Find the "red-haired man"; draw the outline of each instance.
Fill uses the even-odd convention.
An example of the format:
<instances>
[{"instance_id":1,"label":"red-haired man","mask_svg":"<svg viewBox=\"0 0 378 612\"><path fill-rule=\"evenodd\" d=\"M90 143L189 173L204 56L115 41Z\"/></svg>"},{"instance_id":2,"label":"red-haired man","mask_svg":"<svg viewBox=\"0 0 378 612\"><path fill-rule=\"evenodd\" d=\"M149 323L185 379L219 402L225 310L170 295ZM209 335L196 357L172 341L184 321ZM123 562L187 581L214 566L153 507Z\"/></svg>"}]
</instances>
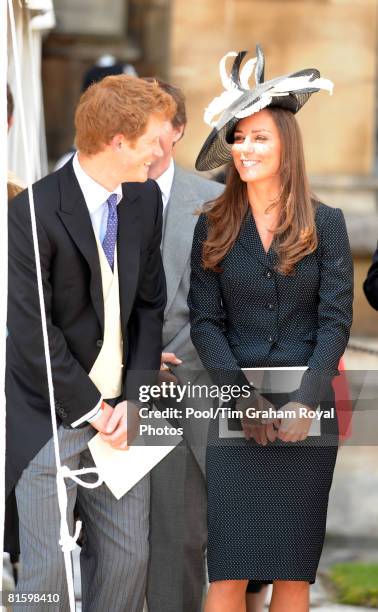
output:
<instances>
[{"instance_id":1,"label":"red-haired man","mask_svg":"<svg viewBox=\"0 0 378 612\"><path fill-rule=\"evenodd\" d=\"M56 409L62 464L74 469L93 465L86 444L98 431L113 448L126 449L126 400L137 400L135 371L156 370L160 367L162 321L165 303L165 283L160 253L162 214L161 196L155 182L146 180L150 164L162 154L158 139L162 124L174 114L175 104L156 84L123 75L109 77L89 88L81 97L75 115L77 154L62 168L33 185ZM9 209L9 288L7 366L7 491L16 490L22 567L18 588L19 593L59 593L59 611L69 610L63 555L59 543L59 515L55 476L56 472L50 414L30 217L27 191L14 199ZM85 537L81 553L82 596L84 612L110 610L137 612L143 609L148 549L149 480L145 477L118 502L104 485L91 490L67 481L68 507L67 519L72 533L74 507L76 503L84 524Z\"/></svg>"}]
</instances>

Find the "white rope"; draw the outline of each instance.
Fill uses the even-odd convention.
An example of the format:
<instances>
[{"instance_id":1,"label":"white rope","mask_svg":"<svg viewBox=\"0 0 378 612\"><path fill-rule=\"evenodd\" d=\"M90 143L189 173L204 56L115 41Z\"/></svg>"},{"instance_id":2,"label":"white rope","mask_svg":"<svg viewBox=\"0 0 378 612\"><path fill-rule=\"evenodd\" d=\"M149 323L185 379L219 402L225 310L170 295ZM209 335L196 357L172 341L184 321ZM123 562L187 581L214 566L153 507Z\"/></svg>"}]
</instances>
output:
<instances>
[{"instance_id":1,"label":"white rope","mask_svg":"<svg viewBox=\"0 0 378 612\"><path fill-rule=\"evenodd\" d=\"M69 478L78 484L88 489L95 488L103 483L103 479L99 476L97 468L83 468L79 470L72 470L67 466L62 466L58 468L57 480L58 496L58 500L61 516L66 516L67 508L67 492L64 480L65 478ZM69 555L74 549L81 530L81 521L76 521L75 534L70 536L66 519L65 521L61 521L61 527L59 544L60 544L63 552ZM97 481L90 483L84 481L77 477L80 474L89 474L94 472L98 477Z\"/></svg>"},{"instance_id":2,"label":"white rope","mask_svg":"<svg viewBox=\"0 0 378 612\"><path fill-rule=\"evenodd\" d=\"M78 474L93 473L99 474L96 468L90 468L72 471L66 466L61 465L59 450L58 429L56 415L53 383L46 317L39 250L32 182L32 178L25 116L25 109L22 90L20 62L12 0L8 0L8 3L15 68L17 99L20 110L20 116L22 140L25 159L32 232L36 268L38 292L41 316L42 329L47 375L50 408L53 436L54 449L57 472L56 476L58 501L60 513L60 543L64 557L70 607L71 612L75 612L75 601L71 553L75 546L80 532L81 522L77 520L74 535L70 536L67 520L67 492L64 479L69 477L78 484L87 488L92 488L103 483L99 476L95 483L86 483L78 478Z\"/></svg>"},{"instance_id":3,"label":"white rope","mask_svg":"<svg viewBox=\"0 0 378 612\"><path fill-rule=\"evenodd\" d=\"M0 227L2 233L0 247L0 274L2 293L0 304L0 493L0 540L1 544L4 538L5 496L5 455L6 440L5 435L5 421L6 417L5 402L5 354L6 338L7 292L7 187L7 169L8 165L7 144L7 98L6 94L7 72L7 6L5 2L0 2L0 140L3 144L1 148L0 169ZM3 554L0 550L0 590L3 583Z\"/></svg>"},{"instance_id":4,"label":"white rope","mask_svg":"<svg viewBox=\"0 0 378 612\"><path fill-rule=\"evenodd\" d=\"M69 478L85 488L91 489L95 488L99 486L103 483L103 479L100 475L97 468L82 468L78 470L72 470L67 466L61 466L61 473L63 477L71 477ZM90 474L97 474L98 480L92 483L84 481L80 478L76 477L79 475Z\"/></svg>"}]
</instances>

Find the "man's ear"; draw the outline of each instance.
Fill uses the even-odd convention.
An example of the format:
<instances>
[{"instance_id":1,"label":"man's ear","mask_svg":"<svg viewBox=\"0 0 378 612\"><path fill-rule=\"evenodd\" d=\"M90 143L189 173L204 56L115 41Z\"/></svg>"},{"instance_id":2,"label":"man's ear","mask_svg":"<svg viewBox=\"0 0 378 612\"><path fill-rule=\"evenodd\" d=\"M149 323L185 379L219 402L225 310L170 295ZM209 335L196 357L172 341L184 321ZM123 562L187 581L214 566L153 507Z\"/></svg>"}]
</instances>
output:
<instances>
[{"instance_id":1,"label":"man's ear","mask_svg":"<svg viewBox=\"0 0 378 612\"><path fill-rule=\"evenodd\" d=\"M121 134L116 134L111 140L109 144L111 145L112 150L117 151L121 150L124 146L126 142L125 137Z\"/></svg>"},{"instance_id":2,"label":"man's ear","mask_svg":"<svg viewBox=\"0 0 378 612\"><path fill-rule=\"evenodd\" d=\"M173 129L174 134L173 143L174 144L175 144L183 137L185 128L185 124Z\"/></svg>"}]
</instances>

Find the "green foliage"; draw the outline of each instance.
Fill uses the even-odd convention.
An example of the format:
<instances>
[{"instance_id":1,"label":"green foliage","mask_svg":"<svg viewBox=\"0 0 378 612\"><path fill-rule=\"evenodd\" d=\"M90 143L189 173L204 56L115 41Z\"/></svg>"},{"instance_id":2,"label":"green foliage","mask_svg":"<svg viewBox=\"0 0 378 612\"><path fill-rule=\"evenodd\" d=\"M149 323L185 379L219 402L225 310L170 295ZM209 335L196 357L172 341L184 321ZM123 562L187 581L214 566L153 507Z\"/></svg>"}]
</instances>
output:
<instances>
[{"instance_id":1,"label":"green foliage","mask_svg":"<svg viewBox=\"0 0 378 612\"><path fill-rule=\"evenodd\" d=\"M329 576L335 588L337 595L337 601L342 604L367 606L378 609L378 564L350 563L335 564L331 570Z\"/></svg>"}]
</instances>

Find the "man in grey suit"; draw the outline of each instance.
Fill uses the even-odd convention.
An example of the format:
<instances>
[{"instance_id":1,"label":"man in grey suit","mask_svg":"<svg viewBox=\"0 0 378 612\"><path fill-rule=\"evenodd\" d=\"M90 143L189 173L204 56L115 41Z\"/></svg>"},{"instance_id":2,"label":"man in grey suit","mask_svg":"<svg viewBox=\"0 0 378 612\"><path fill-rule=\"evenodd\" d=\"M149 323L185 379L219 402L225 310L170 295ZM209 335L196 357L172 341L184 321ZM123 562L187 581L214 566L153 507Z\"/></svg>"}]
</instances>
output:
<instances>
[{"instance_id":1,"label":"man in grey suit","mask_svg":"<svg viewBox=\"0 0 378 612\"><path fill-rule=\"evenodd\" d=\"M150 554L150 562L148 576L147 599L149 612L198 612L201 608L203 589L206 581L205 566L205 555L207 534L206 520L205 455L207 432L206 423L202 418L180 424L184 430L184 441L151 472ZM171 122L166 122L160 144L164 155L151 165L149 177L156 179L162 192L164 210L163 215L162 254L167 284L167 303L164 316L162 361L169 366L174 366L174 373L181 385L201 376L202 365L191 341L187 300L190 278L190 255L194 228L198 218L195 211L208 201L216 198L223 190L223 186L183 170L173 160L174 146L182 138L186 124L185 100L182 92L177 88L159 81L160 86L173 97L177 105L177 111ZM190 405L196 407L197 401L191 400ZM199 409L204 407L204 401L200 401Z\"/></svg>"}]
</instances>

